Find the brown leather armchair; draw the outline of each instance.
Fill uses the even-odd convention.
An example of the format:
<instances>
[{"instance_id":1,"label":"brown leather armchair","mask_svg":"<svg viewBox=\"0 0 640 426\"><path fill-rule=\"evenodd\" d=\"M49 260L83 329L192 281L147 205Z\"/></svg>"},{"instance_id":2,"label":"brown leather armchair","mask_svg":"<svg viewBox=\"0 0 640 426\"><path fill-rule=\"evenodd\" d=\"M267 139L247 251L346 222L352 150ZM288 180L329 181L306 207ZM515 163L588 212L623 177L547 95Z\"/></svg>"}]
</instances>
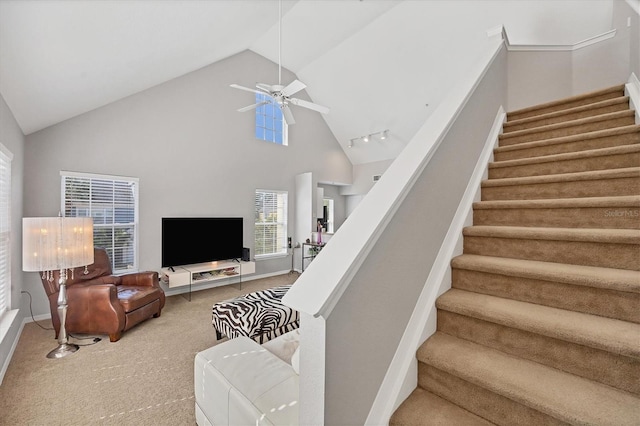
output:
<instances>
[{"instance_id":1,"label":"brown leather armchair","mask_svg":"<svg viewBox=\"0 0 640 426\"><path fill-rule=\"evenodd\" d=\"M159 317L165 302L165 294L160 286L158 272L149 271L116 276L112 275L111 263L105 249L94 248L94 264L87 266L88 274L84 275L84 268L75 268L72 274L68 272L67 285L67 302L66 331L70 333L89 334L108 334L111 342L115 342L120 339L122 332L151 317ZM53 279L41 278L50 303L50 307L56 339L59 333L60 323L57 310L59 289L58 281L59 271L53 273Z\"/></svg>"}]
</instances>

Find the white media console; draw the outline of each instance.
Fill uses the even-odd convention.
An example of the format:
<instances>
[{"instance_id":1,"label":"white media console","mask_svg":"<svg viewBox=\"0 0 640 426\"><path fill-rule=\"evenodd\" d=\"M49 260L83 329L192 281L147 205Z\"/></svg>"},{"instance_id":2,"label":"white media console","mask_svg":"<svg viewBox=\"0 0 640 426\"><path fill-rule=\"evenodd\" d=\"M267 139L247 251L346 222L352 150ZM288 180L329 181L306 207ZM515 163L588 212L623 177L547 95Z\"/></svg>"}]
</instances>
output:
<instances>
[{"instance_id":1,"label":"white media console","mask_svg":"<svg viewBox=\"0 0 640 426\"><path fill-rule=\"evenodd\" d=\"M169 268L162 268L162 281L166 283L170 288L189 286L189 294L191 291L191 286L202 283L238 277L241 284L242 276L255 273L255 261L239 261L225 260L219 261L173 267L173 271ZM237 281L233 281L228 284L237 283Z\"/></svg>"}]
</instances>

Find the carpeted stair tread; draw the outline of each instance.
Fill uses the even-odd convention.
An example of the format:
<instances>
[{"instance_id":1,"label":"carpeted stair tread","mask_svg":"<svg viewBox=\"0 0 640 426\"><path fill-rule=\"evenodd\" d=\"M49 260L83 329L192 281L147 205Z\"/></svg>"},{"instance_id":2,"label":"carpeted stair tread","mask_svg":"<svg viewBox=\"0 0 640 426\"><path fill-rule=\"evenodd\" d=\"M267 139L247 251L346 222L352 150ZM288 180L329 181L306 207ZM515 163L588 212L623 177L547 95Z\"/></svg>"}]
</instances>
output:
<instances>
[{"instance_id":1,"label":"carpeted stair tread","mask_svg":"<svg viewBox=\"0 0 640 426\"><path fill-rule=\"evenodd\" d=\"M535 209L566 208L586 208L590 207L599 208L640 208L640 195L630 195L628 196L594 197L571 198L549 199L504 200L493 200L474 202L472 207L477 210L486 209L520 209L524 208ZM640 216L636 218L640 221Z\"/></svg>"},{"instance_id":2,"label":"carpeted stair tread","mask_svg":"<svg viewBox=\"0 0 640 426\"><path fill-rule=\"evenodd\" d=\"M630 154L640 152L640 144L635 144L631 145L626 145L579 151L542 156L508 160L497 161L489 163L489 169L493 169L526 165L548 163L552 163L562 161L607 156L611 155Z\"/></svg>"},{"instance_id":3,"label":"carpeted stair tread","mask_svg":"<svg viewBox=\"0 0 640 426\"><path fill-rule=\"evenodd\" d=\"M411 394L401 405L402 409L397 411L391 419L389 423L390 426L449 426L453 425L460 426L490 426L495 424L485 420L458 406L430 392L418 387Z\"/></svg>"},{"instance_id":4,"label":"carpeted stair tread","mask_svg":"<svg viewBox=\"0 0 640 426\"><path fill-rule=\"evenodd\" d=\"M438 298L436 305L438 309L529 332L629 357L640 358L640 325L634 323L556 308L457 289L451 289Z\"/></svg>"},{"instance_id":5,"label":"carpeted stair tread","mask_svg":"<svg viewBox=\"0 0 640 426\"><path fill-rule=\"evenodd\" d=\"M584 242L608 243L613 244L631 244L636 245L640 244L640 230L628 229L609 229L587 228L554 228L532 227L500 226L487 226L477 225L463 228L463 235L473 237L505 238L535 240L567 241Z\"/></svg>"},{"instance_id":6,"label":"carpeted stair tread","mask_svg":"<svg viewBox=\"0 0 640 426\"><path fill-rule=\"evenodd\" d=\"M500 178L484 180L480 186L484 187L515 186L538 184L564 182L589 181L607 179L634 178L640 177L640 167L626 167L628 168L600 170L581 172L555 174L551 175L531 176L508 178Z\"/></svg>"},{"instance_id":7,"label":"carpeted stair tread","mask_svg":"<svg viewBox=\"0 0 640 426\"><path fill-rule=\"evenodd\" d=\"M631 110L615 112L609 113L542 126L500 134L499 136L500 144L508 144L528 142L542 139L546 139L554 136L545 136L547 133L574 129L570 134L579 134L625 125L634 125L635 111ZM520 140L526 137L527 140ZM584 128L589 130L580 130Z\"/></svg>"},{"instance_id":8,"label":"carpeted stair tread","mask_svg":"<svg viewBox=\"0 0 640 426\"><path fill-rule=\"evenodd\" d=\"M508 196L503 199L481 201L473 203L473 219L475 225L543 227L566 228L570 227L581 228L599 228L640 229L640 196L627 196L595 197L563 198L517 199Z\"/></svg>"},{"instance_id":9,"label":"carpeted stair tread","mask_svg":"<svg viewBox=\"0 0 640 426\"><path fill-rule=\"evenodd\" d=\"M521 259L506 258L467 254L463 254L454 258L451 263L452 268L461 269L548 281L583 286L634 293L640 293L640 272L628 270L537 261Z\"/></svg>"},{"instance_id":10,"label":"carpeted stair tread","mask_svg":"<svg viewBox=\"0 0 640 426\"><path fill-rule=\"evenodd\" d=\"M602 114L599 111L613 112L614 110L629 109L629 96L620 96L620 97L608 99L586 105L582 105L571 108L560 110L520 119L511 120L504 123L503 130L506 133L526 126L534 127L537 123L552 124L561 120L571 119L569 117L579 118L589 116Z\"/></svg>"},{"instance_id":11,"label":"carpeted stair tread","mask_svg":"<svg viewBox=\"0 0 640 426\"><path fill-rule=\"evenodd\" d=\"M607 138L618 138L622 142L606 146L615 146L640 143L640 124L633 125L623 126L615 128L601 130L580 134L527 142L517 144L495 147L494 154L498 155L504 153L516 153L520 151L528 151L540 148L554 148L561 151L562 145L581 144L588 146L585 142ZM561 152L572 152L576 149L572 148L568 151ZM598 144L601 148L604 144Z\"/></svg>"},{"instance_id":12,"label":"carpeted stair tread","mask_svg":"<svg viewBox=\"0 0 640 426\"><path fill-rule=\"evenodd\" d=\"M629 393L543 365L506 354L490 348L438 332L435 333L419 349L417 353L418 360L516 402L570 424L611 425L619 426L628 425L637 425L640 418L640 400Z\"/></svg>"},{"instance_id":13,"label":"carpeted stair tread","mask_svg":"<svg viewBox=\"0 0 640 426\"><path fill-rule=\"evenodd\" d=\"M615 98L624 95L625 88L624 84L585 93L544 103L511 111L506 114L509 121L532 115L540 115L539 111L543 111L552 108L566 109L581 105L591 104L601 100Z\"/></svg>"}]
</instances>

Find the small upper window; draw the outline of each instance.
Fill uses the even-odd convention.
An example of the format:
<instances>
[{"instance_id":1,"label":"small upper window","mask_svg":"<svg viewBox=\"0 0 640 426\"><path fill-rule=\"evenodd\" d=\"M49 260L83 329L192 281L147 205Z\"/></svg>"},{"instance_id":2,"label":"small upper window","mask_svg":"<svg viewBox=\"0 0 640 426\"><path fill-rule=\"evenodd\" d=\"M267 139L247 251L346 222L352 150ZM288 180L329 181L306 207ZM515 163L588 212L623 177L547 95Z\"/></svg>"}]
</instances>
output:
<instances>
[{"instance_id":1,"label":"small upper window","mask_svg":"<svg viewBox=\"0 0 640 426\"><path fill-rule=\"evenodd\" d=\"M267 102L261 105L256 108L256 138L281 145L287 145L287 127L284 121L282 112L278 104L271 98L264 94L256 93L256 103Z\"/></svg>"}]
</instances>

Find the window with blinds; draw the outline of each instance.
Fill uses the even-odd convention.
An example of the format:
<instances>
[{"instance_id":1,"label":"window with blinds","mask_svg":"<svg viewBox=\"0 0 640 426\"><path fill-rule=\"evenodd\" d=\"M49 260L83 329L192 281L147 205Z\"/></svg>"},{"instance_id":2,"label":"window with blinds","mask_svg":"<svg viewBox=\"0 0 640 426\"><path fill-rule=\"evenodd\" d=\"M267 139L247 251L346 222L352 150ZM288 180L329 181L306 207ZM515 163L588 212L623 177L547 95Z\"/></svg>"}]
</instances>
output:
<instances>
[{"instance_id":1,"label":"window with blinds","mask_svg":"<svg viewBox=\"0 0 640 426\"><path fill-rule=\"evenodd\" d=\"M12 154L0 143L0 318L10 309L11 273L11 213L11 168Z\"/></svg>"},{"instance_id":2,"label":"window with blinds","mask_svg":"<svg viewBox=\"0 0 640 426\"><path fill-rule=\"evenodd\" d=\"M112 264L113 274L138 271L137 258L138 188L138 178L108 176L66 172L61 172L62 182L62 208L64 217L93 217L94 237L94 246L106 249Z\"/></svg>"},{"instance_id":3,"label":"window with blinds","mask_svg":"<svg viewBox=\"0 0 640 426\"><path fill-rule=\"evenodd\" d=\"M272 255L287 254L287 199L288 195L286 191L278 191L256 190L255 197L255 244L254 249L256 257Z\"/></svg>"},{"instance_id":4,"label":"window with blinds","mask_svg":"<svg viewBox=\"0 0 640 426\"><path fill-rule=\"evenodd\" d=\"M261 104L256 109L256 123L255 130L256 138L281 145L287 145L287 127L284 121L282 111L277 103L270 97L264 94L256 93L256 104Z\"/></svg>"}]
</instances>

